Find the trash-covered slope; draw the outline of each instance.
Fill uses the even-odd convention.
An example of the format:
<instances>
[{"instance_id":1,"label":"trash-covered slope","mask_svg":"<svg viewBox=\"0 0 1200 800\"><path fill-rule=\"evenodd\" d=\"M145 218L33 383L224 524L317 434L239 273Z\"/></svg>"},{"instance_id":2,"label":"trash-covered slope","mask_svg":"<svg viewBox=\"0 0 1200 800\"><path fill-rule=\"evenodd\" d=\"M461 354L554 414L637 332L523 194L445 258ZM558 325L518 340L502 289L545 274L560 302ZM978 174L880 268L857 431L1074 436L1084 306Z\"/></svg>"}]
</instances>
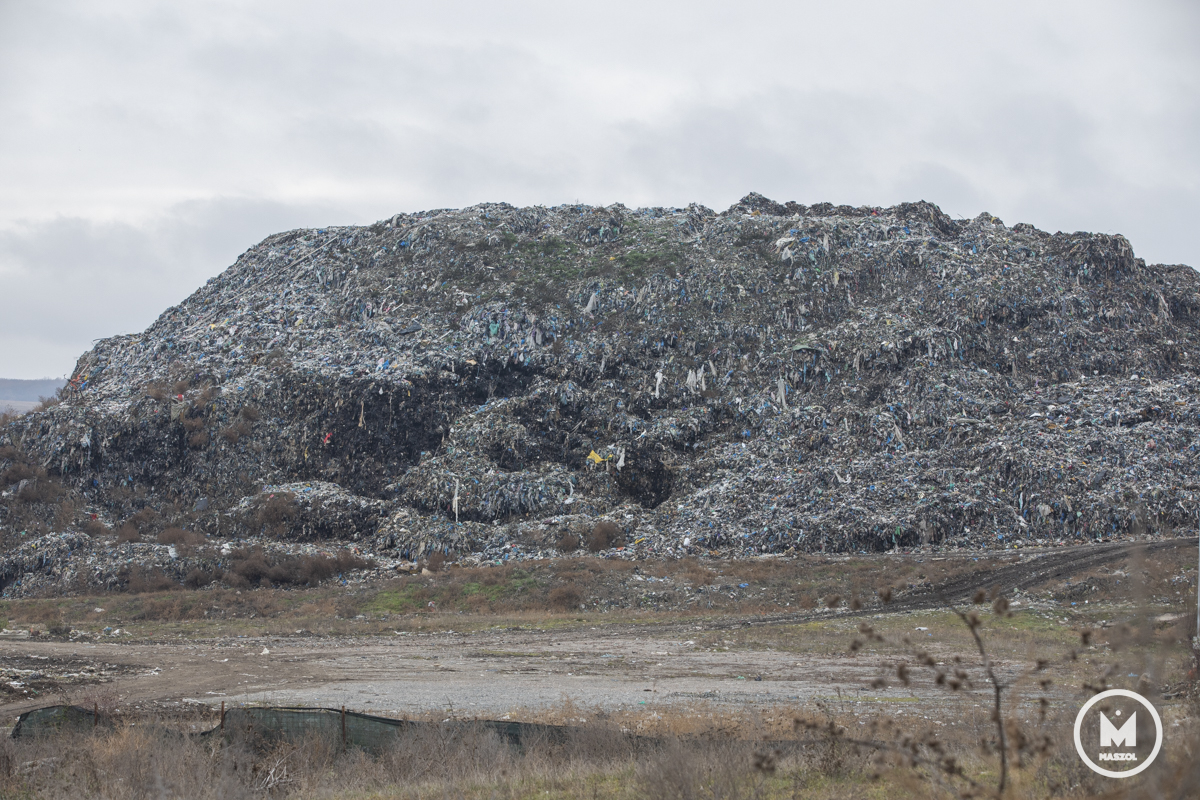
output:
<instances>
[{"instance_id":1,"label":"trash-covered slope","mask_svg":"<svg viewBox=\"0 0 1200 800\"><path fill-rule=\"evenodd\" d=\"M0 438L41 466L113 527L140 511L141 524L197 528L212 536L345 541L397 558L554 549L602 519L613 520L632 553L855 551L927 545L979 546L1164 532L1191 526L1195 512L1197 274L1186 266L1145 265L1121 235L1048 233L988 216L956 222L925 201L883 209L785 205L752 194L728 210L480 206L397 216L368 227L292 231L263 241L143 333L104 340L81 358L59 405L8 423Z\"/></svg>"}]
</instances>

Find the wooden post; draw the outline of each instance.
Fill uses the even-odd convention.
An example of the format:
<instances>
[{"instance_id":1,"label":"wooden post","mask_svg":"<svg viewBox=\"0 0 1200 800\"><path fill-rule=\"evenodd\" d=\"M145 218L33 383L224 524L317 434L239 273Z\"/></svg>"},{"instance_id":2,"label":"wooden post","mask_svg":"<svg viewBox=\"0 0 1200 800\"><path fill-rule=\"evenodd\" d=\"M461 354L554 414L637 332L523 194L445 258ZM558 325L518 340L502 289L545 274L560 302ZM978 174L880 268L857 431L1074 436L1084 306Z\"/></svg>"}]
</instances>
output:
<instances>
[{"instance_id":1,"label":"wooden post","mask_svg":"<svg viewBox=\"0 0 1200 800\"><path fill-rule=\"evenodd\" d=\"M341 708L341 730L344 750L346 747L346 710L344 704Z\"/></svg>"},{"instance_id":2,"label":"wooden post","mask_svg":"<svg viewBox=\"0 0 1200 800\"><path fill-rule=\"evenodd\" d=\"M221 703L220 722L220 728L223 735L225 728L225 702L223 699Z\"/></svg>"},{"instance_id":3,"label":"wooden post","mask_svg":"<svg viewBox=\"0 0 1200 800\"><path fill-rule=\"evenodd\" d=\"M95 730L98 724L98 701L94 701L93 718L93 729Z\"/></svg>"}]
</instances>

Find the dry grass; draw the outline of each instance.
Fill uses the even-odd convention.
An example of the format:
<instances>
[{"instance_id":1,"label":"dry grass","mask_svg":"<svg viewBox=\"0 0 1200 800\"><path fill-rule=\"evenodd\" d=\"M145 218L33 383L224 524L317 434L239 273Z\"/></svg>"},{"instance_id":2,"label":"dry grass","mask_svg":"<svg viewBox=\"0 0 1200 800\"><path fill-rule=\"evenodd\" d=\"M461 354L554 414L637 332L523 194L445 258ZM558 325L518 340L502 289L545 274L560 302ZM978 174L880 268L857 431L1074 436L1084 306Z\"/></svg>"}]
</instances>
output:
<instances>
[{"instance_id":1,"label":"dry grass","mask_svg":"<svg viewBox=\"0 0 1200 800\"><path fill-rule=\"evenodd\" d=\"M428 574L401 574L343 588L310 587L312 572L299 564L290 565L278 582L271 579L272 561L264 566L254 559L239 572L231 569L230 588L242 589L244 597L210 584L224 580L223 573L200 571L185 577L188 588L205 588L210 616L181 614L177 608L205 608L204 602L172 602L167 617L137 606L120 616L165 622L199 619L247 634L257 627L286 629L301 607L327 607L333 592L346 620L320 619L312 630L337 634L353 629L366 634L399 628L484 628L503 623L557 627L579 624L698 620L762 613L777 615L810 610L824 597L872 597L874 585L920 583L930 565L915 559L831 560L819 556L739 562L685 560L652 562L587 556L474 567L447 564ZM1120 623L1138 614L1153 616L1183 610L1192 599L1193 553L1181 547L1136 563L1132 558L1099 568L1112 587L1082 573L1071 578L1105 593L1111 601L1072 605L1055 597L1063 590L1057 585L1022 594L1016 617L988 623L1003 633L1003 657L1024 657L1029 650L1051 646L1061 649L1063 631L1090 626L1099 628L1094 644L1103 645L1118 634ZM826 618L697 635L707 646L803 652L816 646L830 652L846 649L859 619ZM931 610L884 618L877 627L897 638L917 624L958 649L970 644L960 625L943 612ZM62 605L69 621L87 626L89 607L113 605L102 596L81 594L75 598L0 601L0 613L19 619L46 603ZM129 519L118 535L154 540L165 520L143 510ZM287 521L295 508L286 496L278 495L259 512L263 527ZM1128 575L1136 575L1151 594L1130 606ZM932 565L953 575L955 569L979 569L972 559L946 560ZM1176 637L1190 636L1186 614L1176 625ZM253 597L255 621L248 622ZM307 620L290 627L311 627ZM871 642L862 653L879 648ZM344 563L333 574L347 570Z\"/></svg>"},{"instance_id":2,"label":"dry grass","mask_svg":"<svg viewBox=\"0 0 1200 800\"><path fill-rule=\"evenodd\" d=\"M1179 568L1178 562L1134 558L1117 571L1125 575L1143 570L1153 578L1122 598L1128 612L1116 624L1093 628L1101 620L1075 615L1072 624L1044 609L1013 611L1006 597L981 591L973 608L814 621L686 634L701 646L765 648L780 652L827 652L878 664L875 692L916 691L943 699L903 708L829 700L741 713L720 705L642 706L614 711L563 704L549 711L511 712L514 719L578 726L585 733L563 745L515 752L488 736L449 736L424 733L379 756L343 752L326 742L300 742L266 752L173 740L188 751L169 765L126 728L107 738L103 748L85 739L63 746L71 761L50 762L31 744L12 742L0 757L2 791L42 796L83 791L118 796L116 789L91 786L96 775L119 776L124 797L157 791L204 798L210 782L227 796L266 791L244 776L274 776L273 795L303 797L479 797L878 798L994 796L1001 742L1005 740L1007 797L1017 800L1048 797L1190 798L1200 777L1200 695L1193 681L1188 703L1162 704L1167 732L1161 763L1144 775L1115 785L1084 770L1069 744L1075 704L1062 698L1125 685L1151 695L1181 685L1187 668L1184 628L1155 622L1155 613L1128 609L1152 602L1160 589L1157 570ZM292 628L298 619L324 620L325 631L366 633L405 627L451 625L458 631L495 622L497 618L425 611L431 598L530 616L535 625L554 621L533 608L571 611L589 589L607 580L626 584L637 574L699 582L754 576L760 581L795 580L794 566L765 560L748 565L687 562L649 566L596 557L405 576L381 587L359 590L165 592L132 598L140 620L191 620L217 609L266 617L261 628ZM271 566L247 550L238 556L246 577ZM849 597L865 593L864 574L849 562ZM65 619L62 600L41 605L46 622ZM329 620L366 610L375 618L361 623ZM626 734L655 738L634 748ZM114 768L116 751L129 772ZM11 613L19 604L5 603L0 611ZM806 591L830 597L811 584Z\"/></svg>"},{"instance_id":3,"label":"dry grass","mask_svg":"<svg viewBox=\"0 0 1200 800\"><path fill-rule=\"evenodd\" d=\"M622 798L670 798L697 800L877 798L881 800L963 797L962 792L911 762L850 741L869 725L836 706L806 710L782 708L772 717L702 706L606 712L565 703L548 710L507 715L515 719L571 727L565 736L553 741L534 737L517 749L486 728L441 725L445 710L422 716L430 725L403 732L393 746L372 754L342 747L337 737L314 736L266 745L235 736L226 741L192 735L218 723L212 710L202 708L169 716L120 716L119 702L102 688L91 688L73 700L82 706L119 716L115 729L0 742L0 797L174 797L471 798ZM1114 782L1089 775L1068 752L1050 752L1015 765L1007 797L1016 800L1052 797L1127 800L1189 798L1200 775L1194 737L1178 736L1165 747L1160 768L1133 780ZM986 782L994 773L993 761L979 752L977 739L990 725L985 714L967 711L957 728L937 730L941 748L970 779ZM834 733L797 731L793 720L813 714ZM931 733L909 723L912 738L927 738ZM1056 717L1046 724L1057 729L1070 721Z\"/></svg>"},{"instance_id":4,"label":"dry grass","mask_svg":"<svg viewBox=\"0 0 1200 800\"><path fill-rule=\"evenodd\" d=\"M293 797L724 797L784 797L810 759L795 748L786 756L750 738L765 730L759 722L738 714L698 713L664 717L658 713L612 716L566 703L528 720L570 727L565 736L552 741L534 736L517 749L486 728L440 725L444 710L424 717L432 725L400 734L394 746L373 754L343 749L338 739L315 736L263 746L236 736L227 742L187 734L216 726L214 714L200 710L171 718L136 716L122 718L114 730L62 734L46 740L7 740L0 745L0 795L58 798L83 793L90 797L246 797L267 795ZM119 715L121 709L111 693L93 697L86 692L73 699L81 706ZM844 775L840 782L865 784L864 777ZM642 723L658 717L653 733Z\"/></svg>"},{"instance_id":5,"label":"dry grass","mask_svg":"<svg viewBox=\"0 0 1200 800\"><path fill-rule=\"evenodd\" d=\"M548 598L549 604L558 610L562 611L574 609L580 605L583 597L579 590L575 587L571 585L562 585L556 587L550 591Z\"/></svg>"},{"instance_id":6,"label":"dry grass","mask_svg":"<svg viewBox=\"0 0 1200 800\"><path fill-rule=\"evenodd\" d=\"M708 585L712 584L715 580L718 573L711 568L701 565L697 559L693 558L689 558L684 561L683 567L683 578L693 587ZM667 577L661 574L657 577Z\"/></svg>"}]
</instances>

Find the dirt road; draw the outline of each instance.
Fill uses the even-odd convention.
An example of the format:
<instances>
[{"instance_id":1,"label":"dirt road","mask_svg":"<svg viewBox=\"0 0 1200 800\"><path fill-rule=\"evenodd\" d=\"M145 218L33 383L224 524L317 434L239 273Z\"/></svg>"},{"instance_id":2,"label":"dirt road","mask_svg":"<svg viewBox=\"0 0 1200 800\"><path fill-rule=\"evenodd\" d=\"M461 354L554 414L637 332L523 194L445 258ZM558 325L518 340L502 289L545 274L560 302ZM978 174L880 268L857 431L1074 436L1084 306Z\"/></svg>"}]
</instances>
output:
<instances>
[{"instance_id":1,"label":"dirt road","mask_svg":"<svg viewBox=\"0 0 1200 800\"><path fill-rule=\"evenodd\" d=\"M99 680L127 704L148 706L192 702L298 704L412 715L444 710L455 715L496 717L561 706L566 699L583 708L609 710L695 704L743 709L809 705L815 699L841 695L862 702L919 702L928 707L945 702L945 692L918 680L908 689L869 689L869 684L889 662L884 655L848 654L842 645L800 653L721 645L722 630L881 613L878 607L857 613L812 612L648 625L609 625L563 629L492 629L474 632L398 633L390 637L350 638L297 636L144 643L112 641L57 642L32 640L0 642L0 662L22 681L62 674L61 684L81 687ZM942 597L957 602L981 585L1029 588L1061 574L1128 556L1137 546L1153 550L1197 544L1194 539L1054 550L1016 556L1014 563L974 574L958 574L942 586L901 598L886 609L889 615L938 607ZM0 706L8 717L61 698L52 690L36 698L16 697ZM1014 674L1022 665L1000 663L1001 673ZM858 621L845 619L845 645Z\"/></svg>"},{"instance_id":2,"label":"dirt road","mask_svg":"<svg viewBox=\"0 0 1200 800\"><path fill-rule=\"evenodd\" d=\"M840 612L848 617L876 614L883 610L893 613L943 608L949 605L966 605L978 589L995 590L1008 594L1017 589L1028 590L1066 576L1076 574L1135 555L1145 556L1182 547L1200 547L1200 538L1175 538L1150 542L1083 545L1052 549L1028 550L1012 555L1013 563L997 567L994 561L985 567L958 574L946 582L900 595L885 607L874 599L858 612ZM796 613L762 615L751 620L737 621L732 625L760 625L807 621L822 615L798 612Z\"/></svg>"},{"instance_id":3,"label":"dirt road","mask_svg":"<svg viewBox=\"0 0 1200 800\"><path fill-rule=\"evenodd\" d=\"M24 641L4 644L9 658L23 658L49 672L59 660L90 660L112 676L106 685L130 705L168 705L176 702L301 704L397 714L418 714L443 709L456 715L496 717L560 706L567 700L583 708L614 710L653 706L700 704L741 709L805 705L820 697L874 698L874 703L915 696L941 697L930 687L916 687L916 692L867 689L880 667L879 658L846 655L817 656L756 650L722 651L670 634L659 636L597 629L568 631L512 631L397 635L392 639L337 640L265 639L173 644L77 644ZM5 705L8 716L48 702L44 698Z\"/></svg>"}]
</instances>

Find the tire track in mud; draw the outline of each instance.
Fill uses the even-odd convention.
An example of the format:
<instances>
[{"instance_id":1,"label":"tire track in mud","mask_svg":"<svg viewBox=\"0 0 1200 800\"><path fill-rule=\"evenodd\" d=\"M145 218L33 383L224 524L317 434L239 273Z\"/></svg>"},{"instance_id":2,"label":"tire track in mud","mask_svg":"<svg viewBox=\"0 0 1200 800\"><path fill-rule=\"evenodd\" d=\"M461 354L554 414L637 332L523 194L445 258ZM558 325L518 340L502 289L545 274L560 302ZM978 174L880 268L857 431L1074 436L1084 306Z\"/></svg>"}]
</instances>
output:
<instances>
[{"instance_id":1,"label":"tire track in mud","mask_svg":"<svg viewBox=\"0 0 1200 800\"><path fill-rule=\"evenodd\" d=\"M1198 543L1196 538L1163 540L1158 542L1103 545L1090 545L1068 548L1062 551L1036 556L1025 561L990 570L978 570L922 592L900 598L886 607L889 612L923 610L966 601L980 588L990 590L994 588L1007 592L1017 589L1029 589L1055 579L1098 566L1138 552L1147 555L1160 551Z\"/></svg>"},{"instance_id":2,"label":"tire track in mud","mask_svg":"<svg viewBox=\"0 0 1200 800\"><path fill-rule=\"evenodd\" d=\"M715 620L702 623L677 625L679 630L709 629L713 630L796 623L928 610L970 602L974 593L980 589L1010 592L1016 589L1030 589L1052 580L1108 563L1139 552L1146 555L1185 546L1197 546L1200 542L1196 537L1144 542L1075 546L1033 555L1020 562L994 568L982 568L953 578L943 583L899 596L887 605L873 603L855 611L846 610L832 613L815 612L765 615L752 618ZM666 630L661 627L649 626L648 630Z\"/></svg>"}]
</instances>

